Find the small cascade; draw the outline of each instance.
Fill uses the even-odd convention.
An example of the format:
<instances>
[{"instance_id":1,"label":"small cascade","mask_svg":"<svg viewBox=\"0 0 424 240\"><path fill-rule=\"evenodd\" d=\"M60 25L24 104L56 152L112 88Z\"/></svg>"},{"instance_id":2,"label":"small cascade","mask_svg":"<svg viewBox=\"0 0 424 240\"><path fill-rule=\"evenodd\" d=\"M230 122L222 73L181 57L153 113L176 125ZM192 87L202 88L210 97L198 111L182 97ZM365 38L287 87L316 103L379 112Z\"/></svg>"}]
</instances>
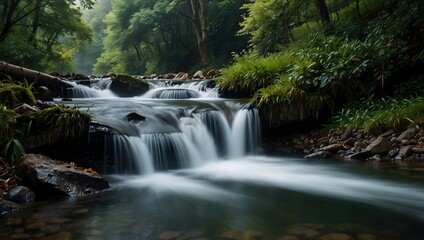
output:
<instances>
[{"instance_id":1,"label":"small cascade","mask_svg":"<svg viewBox=\"0 0 424 240\"><path fill-rule=\"evenodd\" d=\"M206 127L213 137L215 146L219 149L219 154L222 156L226 156L229 152L230 147L231 149L230 143L231 129L228 121L224 114L220 111L203 111L194 115L199 119Z\"/></svg>"},{"instance_id":2,"label":"small cascade","mask_svg":"<svg viewBox=\"0 0 424 240\"><path fill-rule=\"evenodd\" d=\"M178 87L183 88L190 89L198 92L201 93L201 96L207 98L218 98L218 91L216 87L214 87L210 86L210 81L195 81L191 82L188 82L177 85Z\"/></svg>"},{"instance_id":3,"label":"small cascade","mask_svg":"<svg viewBox=\"0 0 424 240\"><path fill-rule=\"evenodd\" d=\"M111 160L110 164L114 167L112 172L117 173L139 173L146 174L153 173L154 171L153 161L150 152L145 144L139 137L118 135L112 135L106 137L106 148L105 146L107 156L110 156Z\"/></svg>"},{"instance_id":4,"label":"small cascade","mask_svg":"<svg viewBox=\"0 0 424 240\"><path fill-rule=\"evenodd\" d=\"M241 157L247 154L253 154L257 153L260 143L260 131L258 111L255 109L239 109L235 114L234 119L231 124L223 111L215 110L204 110L196 113L184 114L175 119L177 123L171 131L167 132L163 131L153 132L150 124L157 121L155 113L150 116L146 116L146 120L141 123L137 123L135 126L139 127L140 136L114 136L110 138L107 155L110 160L115 166L118 173L150 173L154 171L171 169L190 168L200 166L208 162L215 161L220 158L237 157ZM156 119L152 122L150 118ZM176 111L181 108L175 108ZM162 125L166 125L163 121Z\"/></svg>"},{"instance_id":5,"label":"small cascade","mask_svg":"<svg viewBox=\"0 0 424 240\"><path fill-rule=\"evenodd\" d=\"M197 98L199 97L199 93L193 90L188 89L176 88L161 88L163 89L154 90L152 94L152 98L161 99L184 99Z\"/></svg>"},{"instance_id":6,"label":"small cascade","mask_svg":"<svg viewBox=\"0 0 424 240\"><path fill-rule=\"evenodd\" d=\"M231 136L230 142L232 143L230 150L230 157L241 157L247 154L253 154L257 153L259 147L260 139L260 126L258 110L256 109L242 109L238 111L232 123Z\"/></svg>"},{"instance_id":7,"label":"small cascade","mask_svg":"<svg viewBox=\"0 0 424 240\"><path fill-rule=\"evenodd\" d=\"M64 97L71 98L90 98L111 97L115 97L115 95L107 88L110 84L110 79L109 82L103 82L99 85L104 87L106 88L102 88L98 86L90 87L84 85L76 84L75 82L71 82L67 81L67 83L71 84L73 87L65 89L64 96ZM99 84L100 82L96 83Z\"/></svg>"}]
</instances>

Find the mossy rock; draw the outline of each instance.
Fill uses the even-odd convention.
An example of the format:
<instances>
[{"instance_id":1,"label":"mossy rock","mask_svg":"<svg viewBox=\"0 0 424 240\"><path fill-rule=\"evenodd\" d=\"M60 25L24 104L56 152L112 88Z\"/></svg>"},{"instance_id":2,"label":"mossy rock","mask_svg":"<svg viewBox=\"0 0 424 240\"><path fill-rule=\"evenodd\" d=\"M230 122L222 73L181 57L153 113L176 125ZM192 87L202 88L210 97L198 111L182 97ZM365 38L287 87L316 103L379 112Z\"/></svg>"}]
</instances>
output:
<instances>
[{"instance_id":1,"label":"mossy rock","mask_svg":"<svg viewBox=\"0 0 424 240\"><path fill-rule=\"evenodd\" d=\"M18 104L22 103L26 103L30 105L34 105L36 102L35 98L33 94L30 89L16 84L10 83L1 83L0 81L0 102L10 108L11 108Z\"/></svg>"},{"instance_id":2,"label":"mossy rock","mask_svg":"<svg viewBox=\"0 0 424 240\"><path fill-rule=\"evenodd\" d=\"M110 88L114 93L121 97L129 97L138 96L143 94L149 90L149 84L145 80L133 77L129 75L119 74L117 76L112 79L112 82Z\"/></svg>"}]
</instances>

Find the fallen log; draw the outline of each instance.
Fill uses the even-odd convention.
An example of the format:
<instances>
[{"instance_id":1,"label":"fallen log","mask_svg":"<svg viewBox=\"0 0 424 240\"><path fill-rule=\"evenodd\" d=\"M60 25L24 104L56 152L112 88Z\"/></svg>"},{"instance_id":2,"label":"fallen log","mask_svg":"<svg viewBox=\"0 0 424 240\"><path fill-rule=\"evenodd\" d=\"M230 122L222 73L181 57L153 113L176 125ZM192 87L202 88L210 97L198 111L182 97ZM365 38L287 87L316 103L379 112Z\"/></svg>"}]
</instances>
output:
<instances>
[{"instance_id":1,"label":"fallen log","mask_svg":"<svg viewBox=\"0 0 424 240\"><path fill-rule=\"evenodd\" d=\"M9 76L15 81L24 82L26 81L31 84L33 83L37 86L45 86L51 90L60 93L62 88L67 88L72 86L61 79L57 77L44 73L34 70L15 65L0 61L0 73L4 76L0 76L3 79Z\"/></svg>"}]
</instances>

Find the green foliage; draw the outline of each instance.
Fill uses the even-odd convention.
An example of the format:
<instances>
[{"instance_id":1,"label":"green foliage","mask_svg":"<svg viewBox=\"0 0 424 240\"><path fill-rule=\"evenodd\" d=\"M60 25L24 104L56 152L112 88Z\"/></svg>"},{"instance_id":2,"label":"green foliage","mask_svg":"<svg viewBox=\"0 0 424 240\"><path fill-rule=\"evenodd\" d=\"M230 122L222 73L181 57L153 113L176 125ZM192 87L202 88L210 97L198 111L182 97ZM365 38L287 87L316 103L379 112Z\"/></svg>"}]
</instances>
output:
<instances>
[{"instance_id":1,"label":"green foliage","mask_svg":"<svg viewBox=\"0 0 424 240\"><path fill-rule=\"evenodd\" d=\"M222 89L236 90L238 88L253 92L270 85L276 81L280 75L284 73L296 62L297 58L293 56L289 51L285 53L272 55L268 57L259 57L253 54L246 54L242 56L236 56L235 63L228 67L222 69L222 76L218 80L219 87Z\"/></svg>"},{"instance_id":2,"label":"green foliage","mask_svg":"<svg viewBox=\"0 0 424 240\"><path fill-rule=\"evenodd\" d=\"M4 104L9 107L12 107L20 103L26 103L30 105L34 105L35 103L35 98L31 91L31 86L29 85L25 86L24 84L20 85L8 82L0 82L0 101Z\"/></svg>"},{"instance_id":3,"label":"green foliage","mask_svg":"<svg viewBox=\"0 0 424 240\"><path fill-rule=\"evenodd\" d=\"M13 164L16 160L20 158L24 155L26 154L24 149L22 145L19 140L15 139L12 139L8 142L7 142L4 148L3 153L6 158L9 162Z\"/></svg>"},{"instance_id":4,"label":"green foliage","mask_svg":"<svg viewBox=\"0 0 424 240\"><path fill-rule=\"evenodd\" d=\"M41 138L43 143L50 144L58 140L63 141L75 139L82 136L88 129L91 118L88 113L82 112L75 108L67 108L59 106L54 106L37 112L19 116L17 119L18 124L23 131L27 138L33 137L37 138Z\"/></svg>"},{"instance_id":5,"label":"green foliage","mask_svg":"<svg viewBox=\"0 0 424 240\"><path fill-rule=\"evenodd\" d=\"M16 123L16 114L12 111L7 108L8 107L0 103L0 146L2 146L8 141L14 137L14 131Z\"/></svg>"},{"instance_id":6,"label":"green foliage","mask_svg":"<svg viewBox=\"0 0 424 240\"><path fill-rule=\"evenodd\" d=\"M372 98L364 99L353 104L343 109L334 117L332 122L328 127L335 128L344 128L348 127L357 128L363 128L367 134L379 134L391 129L398 131L401 131L411 127L420 128L424 127L424 99L420 97L409 99L400 99L392 98L379 100Z\"/></svg>"}]
</instances>

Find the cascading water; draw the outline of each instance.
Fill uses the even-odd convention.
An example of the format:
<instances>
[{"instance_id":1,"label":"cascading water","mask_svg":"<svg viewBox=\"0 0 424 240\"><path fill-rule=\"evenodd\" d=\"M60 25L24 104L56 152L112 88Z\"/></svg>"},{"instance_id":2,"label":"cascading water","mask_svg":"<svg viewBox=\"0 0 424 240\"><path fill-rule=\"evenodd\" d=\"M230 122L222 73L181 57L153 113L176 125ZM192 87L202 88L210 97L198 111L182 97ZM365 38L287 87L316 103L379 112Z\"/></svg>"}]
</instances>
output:
<instances>
[{"instance_id":1,"label":"cascading water","mask_svg":"<svg viewBox=\"0 0 424 240\"><path fill-rule=\"evenodd\" d=\"M99 95L87 101L87 108L98 121L120 131L121 135L106 136L105 158L108 165L108 173L120 173L143 174L162 170L197 167L209 162L232 157L241 157L247 154L255 154L260 144L260 133L259 118L257 110L236 101L209 97L205 98L207 94L217 90L210 90L208 81L197 81L193 83L181 83L185 88L177 84L171 86L163 81L151 81L150 84L153 89L142 96L133 98L103 98ZM95 84L95 88L110 86L110 80L100 80ZM82 99L72 101L82 107L86 101ZM74 86L74 93L79 89L91 89L84 86ZM125 133L132 133L127 137Z\"/></svg>"}]
</instances>

